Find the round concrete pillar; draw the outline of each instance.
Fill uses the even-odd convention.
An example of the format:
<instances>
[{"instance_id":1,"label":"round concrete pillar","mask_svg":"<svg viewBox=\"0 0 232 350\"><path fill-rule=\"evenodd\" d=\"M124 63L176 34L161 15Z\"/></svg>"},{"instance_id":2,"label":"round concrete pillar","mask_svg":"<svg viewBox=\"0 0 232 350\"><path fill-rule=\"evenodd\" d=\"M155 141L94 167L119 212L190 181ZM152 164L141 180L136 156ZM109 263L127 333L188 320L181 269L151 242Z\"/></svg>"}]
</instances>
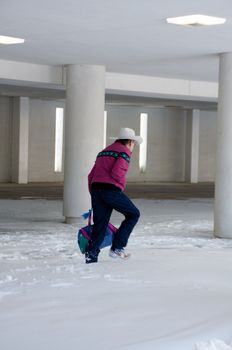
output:
<instances>
[{"instance_id":1,"label":"round concrete pillar","mask_svg":"<svg viewBox=\"0 0 232 350\"><path fill-rule=\"evenodd\" d=\"M90 208L90 196L88 192L87 177L94 163L97 153L102 149L103 143L104 107L105 101L105 68L101 66L69 65L67 69L66 106L65 129L65 154L64 177L64 201L63 212L67 223L75 223L82 213Z\"/></svg>"},{"instance_id":2,"label":"round concrete pillar","mask_svg":"<svg viewBox=\"0 0 232 350\"><path fill-rule=\"evenodd\" d=\"M215 193L215 236L225 238L232 238L232 53L225 53L220 55L219 84L218 116L217 121L217 141L216 164Z\"/></svg>"}]
</instances>

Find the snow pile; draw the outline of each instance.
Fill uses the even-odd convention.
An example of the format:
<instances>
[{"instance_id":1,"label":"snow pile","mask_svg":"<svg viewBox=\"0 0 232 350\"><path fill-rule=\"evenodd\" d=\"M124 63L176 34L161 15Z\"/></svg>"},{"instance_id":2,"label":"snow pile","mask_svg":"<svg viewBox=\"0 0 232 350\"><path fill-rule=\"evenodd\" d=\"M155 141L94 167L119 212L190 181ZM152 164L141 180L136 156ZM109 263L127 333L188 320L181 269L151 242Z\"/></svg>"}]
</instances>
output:
<instances>
[{"instance_id":1,"label":"snow pile","mask_svg":"<svg viewBox=\"0 0 232 350\"><path fill-rule=\"evenodd\" d=\"M206 342L201 342L197 343L196 348L195 350L232 350L232 344L230 345L228 345L223 341L216 339Z\"/></svg>"}]
</instances>

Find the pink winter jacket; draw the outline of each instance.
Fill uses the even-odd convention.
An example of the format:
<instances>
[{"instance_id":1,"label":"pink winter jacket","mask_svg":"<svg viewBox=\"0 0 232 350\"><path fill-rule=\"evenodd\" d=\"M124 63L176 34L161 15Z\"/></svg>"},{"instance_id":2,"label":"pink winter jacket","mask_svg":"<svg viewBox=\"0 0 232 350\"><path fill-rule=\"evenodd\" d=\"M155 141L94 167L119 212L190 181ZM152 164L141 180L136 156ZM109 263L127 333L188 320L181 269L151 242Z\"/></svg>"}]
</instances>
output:
<instances>
[{"instance_id":1,"label":"pink winter jacket","mask_svg":"<svg viewBox=\"0 0 232 350\"><path fill-rule=\"evenodd\" d=\"M91 190L91 186L93 182L102 183L109 183L114 185L118 187L122 190L124 190L126 185L126 175L128 171L131 156L132 152L124 145L120 143L115 142L106 148L98 154L94 165L91 171L88 176L88 181L89 191Z\"/></svg>"}]
</instances>

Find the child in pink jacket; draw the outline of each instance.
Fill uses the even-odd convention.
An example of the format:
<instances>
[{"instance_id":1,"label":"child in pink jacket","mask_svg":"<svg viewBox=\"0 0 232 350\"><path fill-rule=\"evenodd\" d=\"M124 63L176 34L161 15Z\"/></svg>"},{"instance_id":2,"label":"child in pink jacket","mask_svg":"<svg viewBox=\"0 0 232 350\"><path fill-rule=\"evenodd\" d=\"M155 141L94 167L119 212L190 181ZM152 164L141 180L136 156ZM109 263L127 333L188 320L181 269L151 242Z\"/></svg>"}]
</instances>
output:
<instances>
[{"instance_id":1,"label":"child in pink jacket","mask_svg":"<svg viewBox=\"0 0 232 350\"><path fill-rule=\"evenodd\" d=\"M119 135L115 142L106 148L98 154L94 165L88 176L88 182L93 211L93 220L94 224L92 234L92 239L85 254L86 263L93 263L98 261L98 257L100 250L99 248L104 238L105 234L113 209L123 214L125 218L114 237L110 251L109 256L113 258L120 258L127 259L130 255L123 250L126 246L130 235L140 216L140 212L125 194L124 191L126 184L126 177L129 167L131 157L135 144L140 144L142 140L141 136L136 136L134 130L127 128L121 128Z\"/></svg>"}]
</instances>

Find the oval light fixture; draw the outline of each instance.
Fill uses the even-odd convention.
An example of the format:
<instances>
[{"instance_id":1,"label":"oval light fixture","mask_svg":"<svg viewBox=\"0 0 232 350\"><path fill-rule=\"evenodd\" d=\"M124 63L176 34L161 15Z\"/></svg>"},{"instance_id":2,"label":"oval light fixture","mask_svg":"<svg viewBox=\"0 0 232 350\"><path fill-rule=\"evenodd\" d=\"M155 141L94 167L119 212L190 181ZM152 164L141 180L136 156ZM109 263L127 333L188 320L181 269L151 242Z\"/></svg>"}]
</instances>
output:
<instances>
[{"instance_id":1,"label":"oval light fixture","mask_svg":"<svg viewBox=\"0 0 232 350\"><path fill-rule=\"evenodd\" d=\"M13 37L7 36L1 36L0 34L0 44L10 45L11 44L20 44L25 42L25 39Z\"/></svg>"},{"instance_id":2,"label":"oval light fixture","mask_svg":"<svg viewBox=\"0 0 232 350\"><path fill-rule=\"evenodd\" d=\"M166 21L171 24L183 25L194 26L202 26L225 24L226 20L225 18L215 17L198 14L194 15L184 16L168 18L167 17Z\"/></svg>"}]
</instances>

